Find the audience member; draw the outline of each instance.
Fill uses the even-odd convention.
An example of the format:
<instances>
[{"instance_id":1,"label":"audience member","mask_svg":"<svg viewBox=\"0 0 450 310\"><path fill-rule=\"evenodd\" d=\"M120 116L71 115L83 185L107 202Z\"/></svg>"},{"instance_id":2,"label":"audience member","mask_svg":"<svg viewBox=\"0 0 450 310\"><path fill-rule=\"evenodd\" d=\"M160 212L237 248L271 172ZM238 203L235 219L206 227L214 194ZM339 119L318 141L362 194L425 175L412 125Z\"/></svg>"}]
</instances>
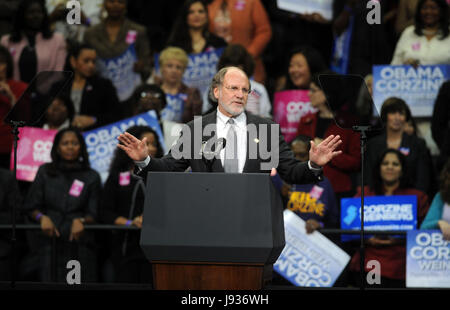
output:
<instances>
[{"instance_id":1,"label":"audience member","mask_svg":"<svg viewBox=\"0 0 450 310\"><path fill-rule=\"evenodd\" d=\"M364 196L384 196L413 195L417 196L417 219L418 227L420 226L429 208L428 200L428 196L422 191L412 188L408 184L408 175L407 171L408 167L405 156L398 150L389 148L380 153L376 163L373 167L372 180L372 185L364 187ZM365 242L364 267L371 260L375 260L379 262L381 266L379 271L381 278L381 287L405 287L406 267L406 254L405 239L391 236L378 236L376 235L369 238ZM350 270L357 273L354 279L360 279L360 253L356 252L350 263ZM361 187L359 187L356 197L361 197ZM370 270L366 269L365 274Z\"/></svg>"},{"instance_id":2,"label":"audience member","mask_svg":"<svg viewBox=\"0 0 450 310\"><path fill-rule=\"evenodd\" d=\"M128 105L130 109L129 117L152 110L156 112L160 128L164 137L165 150L169 150L173 144L177 141L181 128L181 124L169 120L161 119L161 111L163 111L167 104L166 95L160 87L154 84L142 84L136 88L133 94L130 98Z\"/></svg>"},{"instance_id":3,"label":"audience member","mask_svg":"<svg viewBox=\"0 0 450 310\"><path fill-rule=\"evenodd\" d=\"M408 179L412 181L411 187L422 191L426 193L432 193L432 165L430 153L424 140L416 136L410 136L405 131L405 123L412 118L410 110L406 102L399 98L391 97L386 100L382 106L380 115L382 120L385 124L385 128L382 133L370 139L367 144L367 149L365 163L365 180L370 182L373 179L371 174L374 168L378 156L388 148L396 149L402 152L406 156L406 160Z\"/></svg>"},{"instance_id":4,"label":"audience member","mask_svg":"<svg viewBox=\"0 0 450 310\"><path fill-rule=\"evenodd\" d=\"M432 137L439 149L439 153L436 164L437 171L440 171L443 166L448 158L450 158L450 104L449 106L450 98L450 80L443 83L440 88L436 99L434 104L431 122L431 129Z\"/></svg>"},{"instance_id":5,"label":"audience member","mask_svg":"<svg viewBox=\"0 0 450 310\"><path fill-rule=\"evenodd\" d=\"M67 54L66 49L66 43L62 35L57 33L53 33L50 28L47 11L42 0L23 0L19 6L11 34L5 35L1 38L1 44L8 48L13 58L14 67L13 76L15 80L20 80L29 83L38 72L45 71L62 71Z\"/></svg>"},{"instance_id":6,"label":"audience member","mask_svg":"<svg viewBox=\"0 0 450 310\"><path fill-rule=\"evenodd\" d=\"M43 129L60 130L70 127L74 116L74 110L73 103L68 95L64 93L60 93L55 97L50 105L47 109L44 116L44 123L42 127Z\"/></svg>"},{"instance_id":7,"label":"audience member","mask_svg":"<svg viewBox=\"0 0 450 310\"><path fill-rule=\"evenodd\" d=\"M407 64L415 66L422 65L445 64L450 64L449 8L446 0L420 0L417 5L414 21L415 23L404 30L397 44L391 63L393 65L398 65Z\"/></svg>"},{"instance_id":8,"label":"audience member","mask_svg":"<svg viewBox=\"0 0 450 310\"><path fill-rule=\"evenodd\" d=\"M120 101L125 101L131 94L136 86L140 84L150 76L152 64L150 54L150 49L145 27L133 22L126 17L127 0L104 0L104 8L107 13L106 18L99 24L91 27L85 32L84 40L96 50L98 57L98 66L99 72L103 77L111 79L117 90Z\"/></svg>"},{"instance_id":9,"label":"audience member","mask_svg":"<svg viewBox=\"0 0 450 310\"><path fill-rule=\"evenodd\" d=\"M319 74L316 74L311 77L309 96L311 101L311 106L319 111L314 114L310 114L301 118L297 133L299 135L304 135L312 137L316 144L331 135L337 135L341 136L343 142L339 148L343 152L340 156L333 159L330 164L324 167L324 174L330 181L335 192L338 205L340 205L340 198L353 196L355 192L352 182L351 175L359 171L361 162L360 151L359 135L348 129L343 129L336 124L335 118L341 117L338 115L334 115L333 111L328 106L325 95L320 86L319 79Z\"/></svg>"},{"instance_id":10,"label":"audience member","mask_svg":"<svg viewBox=\"0 0 450 310\"><path fill-rule=\"evenodd\" d=\"M0 121L0 136L2 137L0 140L0 167L9 168L9 166L13 140L13 136L11 132L12 129L10 125L3 122L3 120L27 87L26 83L13 79L13 61L9 52L5 47L0 45Z\"/></svg>"},{"instance_id":11,"label":"audience member","mask_svg":"<svg viewBox=\"0 0 450 310\"><path fill-rule=\"evenodd\" d=\"M159 60L161 78L155 82L164 92L166 95L167 106L161 111L161 119L182 123L186 123L193 119L195 115L201 115L202 105L202 100L198 89L189 87L183 83L182 78L188 63L188 56L183 49L176 47L167 47L160 53Z\"/></svg>"},{"instance_id":12,"label":"audience member","mask_svg":"<svg viewBox=\"0 0 450 310\"><path fill-rule=\"evenodd\" d=\"M129 158L125 152L117 148L114 154L111 164L108 178L104 186L99 213L102 223L142 228L143 212L145 193L146 192L145 185L141 178L133 174L134 162ZM152 283L152 269L151 265L145 257L139 244L140 238L140 231L113 231L111 242L111 252L116 282L141 283ZM127 132L140 139L147 138L147 146L149 154L155 158L162 157L163 151L155 131L147 126L134 126L127 129Z\"/></svg>"},{"instance_id":13,"label":"audience member","mask_svg":"<svg viewBox=\"0 0 450 310\"><path fill-rule=\"evenodd\" d=\"M173 28L167 43L168 46L174 46L182 48L187 54L201 53L210 51L219 48L225 47L227 44L224 39L215 35L208 30L208 14L207 5L204 0L186 0L181 8L176 20L174 22Z\"/></svg>"},{"instance_id":14,"label":"audience member","mask_svg":"<svg viewBox=\"0 0 450 310\"><path fill-rule=\"evenodd\" d=\"M228 43L235 43L243 45L254 58L255 62L255 67L254 78L256 81L264 84L266 79L266 74L264 64L262 59L262 55L271 38L272 32L270 22L264 7L259 0L249 0L245 1L237 0L213 0L209 5L209 29Z\"/></svg>"},{"instance_id":15,"label":"audience member","mask_svg":"<svg viewBox=\"0 0 450 310\"><path fill-rule=\"evenodd\" d=\"M84 225L92 223L96 220L101 186L100 175L90 168L86 145L80 131L70 128L59 131L55 137L51 153L52 162L42 165L39 169L24 202L24 210L35 222L40 223L42 230L39 240L39 275L41 281L51 281L51 268L52 239L56 238L56 245L57 268L55 277L57 281L66 283L67 270L66 265L68 261L75 259L81 263L81 278L84 283L97 281L96 252L96 246L93 242L93 235L86 232Z\"/></svg>"},{"instance_id":16,"label":"audience member","mask_svg":"<svg viewBox=\"0 0 450 310\"><path fill-rule=\"evenodd\" d=\"M142 84L136 88L129 100L127 107L129 109L125 116L129 117L143 113L144 113L150 110L154 110L160 120L161 111L166 107L167 104L165 92L158 86L154 84Z\"/></svg>"},{"instance_id":17,"label":"audience member","mask_svg":"<svg viewBox=\"0 0 450 310\"><path fill-rule=\"evenodd\" d=\"M97 54L94 48L87 44L74 45L69 60L74 73L74 77L69 86L70 97L73 103L75 111L75 115L72 121L71 125L82 130L87 130L106 125L122 118L122 113L117 94L116 89L110 80L102 77L96 74L96 62Z\"/></svg>"},{"instance_id":18,"label":"audience member","mask_svg":"<svg viewBox=\"0 0 450 310\"><path fill-rule=\"evenodd\" d=\"M435 195L427 214L426 215L424 220L419 229L440 229L444 236L444 240L450 240L450 159L448 159L441 172L439 181L440 185L439 192Z\"/></svg>"},{"instance_id":19,"label":"audience member","mask_svg":"<svg viewBox=\"0 0 450 310\"><path fill-rule=\"evenodd\" d=\"M323 180L316 184L296 184L290 185L290 189L286 196L288 196L287 209L291 210L301 217L305 222L307 235L320 228L339 228L339 212L335 197L333 188L328 178L325 176ZM301 161L309 161L309 154L311 137L299 135L290 144L291 148L296 158Z\"/></svg>"},{"instance_id":20,"label":"audience member","mask_svg":"<svg viewBox=\"0 0 450 310\"><path fill-rule=\"evenodd\" d=\"M254 62L252 57L242 45L238 44L231 44L225 48L225 49L221 56L217 65L217 70L230 66L235 66L241 68L250 78L253 74L254 68ZM271 118L271 112L272 106L266 89L264 85L252 79L250 81L251 91L248 97L246 108L247 111L265 118ZM209 101L209 96L213 96L208 89L203 95L203 108L202 110L205 114L209 110L217 108L217 104L210 100Z\"/></svg>"},{"instance_id":21,"label":"audience member","mask_svg":"<svg viewBox=\"0 0 450 310\"><path fill-rule=\"evenodd\" d=\"M280 78L275 87L275 91L298 89L309 89L310 85L311 77L313 74L327 70L327 66L317 50L309 46L303 46L301 47L296 47L292 50L290 52L287 58L288 62L286 68L286 72L284 76Z\"/></svg>"}]
</instances>

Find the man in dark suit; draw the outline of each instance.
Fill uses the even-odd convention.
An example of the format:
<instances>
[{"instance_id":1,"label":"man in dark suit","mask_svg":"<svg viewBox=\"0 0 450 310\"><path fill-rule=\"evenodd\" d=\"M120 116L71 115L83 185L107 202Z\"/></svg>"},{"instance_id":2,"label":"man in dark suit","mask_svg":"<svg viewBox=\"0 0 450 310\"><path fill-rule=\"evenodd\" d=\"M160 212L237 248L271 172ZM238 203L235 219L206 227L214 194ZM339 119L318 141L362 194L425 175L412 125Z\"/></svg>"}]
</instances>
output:
<instances>
[{"instance_id":1,"label":"man in dark suit","mask_svg":"<svg viewBox=\"0 0 450 310\"><path fill-rule=\"evenodd\" d=\"M121 143L117 146L125 151L130 158L134 160L138 168L144 172L149 171L184 171L189 167L195 172L264 173L276 174L276 170L285 181L293 184L310 183L322 180L322 167L342 151L335 151L342 142L339 136L329 136L318 145L311 141L310 160L307 162L301 162L295 159L292 152L280 133L279 124L244 111L250 89L249 79L243 71L236 67L227 67L220 70L213 79L210 93L211 97L218 101L218 109L204 116L196 118L185 126L178 142L167 155L160 159L150 158L147 151L145 137L142 141L127 133L122 134L117 138ZM202 154L206 144L211 138L218 140L222 138L226 139L225 148L217 152L216 156L208 161Z\"/></svg>"}]
</instances>

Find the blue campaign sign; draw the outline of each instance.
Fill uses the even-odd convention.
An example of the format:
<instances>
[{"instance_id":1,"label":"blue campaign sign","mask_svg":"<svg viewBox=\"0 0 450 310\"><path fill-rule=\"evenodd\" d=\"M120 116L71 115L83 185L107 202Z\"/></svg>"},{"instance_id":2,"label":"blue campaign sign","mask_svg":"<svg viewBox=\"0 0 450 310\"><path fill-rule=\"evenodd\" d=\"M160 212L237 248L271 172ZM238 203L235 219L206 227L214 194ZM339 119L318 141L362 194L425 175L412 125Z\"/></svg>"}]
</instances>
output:
<instances>
[{"instance_id":1,"label":"blue campaign sign","mask_svg":"<svg viewBox=\"0 0 450 310\"><path fill-rule=\"evenodd\" d=\"M164 150L164 140L155 111L151 110L141 114L89 131L84 132L83 134L87 147L91 167L99 173L103 182L105 182L107 178L109 169L113 154L117 147L118 142L117 137L131 126L138 125L148 126L156 131L160 142Z\"/></svg>"},{"instance_id":2,"label":"blue campaign sign","mask_svg":"<svg viewBox=\"0 0 450 310\"><path fill-rule=\"evenodd\" d=\"M160 114L161 119L164 120L176 122L181 123L182 121L182 117L185 105L187 98L187 94L181 93L180 93L176 95L166 94L166 100L167 104L163 110L161 110Z\"/></svg>"},{"instance_id":3,"label":"blue campaign sign","mask_svg":"<svg viewBox=\"0 0 450 310\"><path fill-rule=\"evenodd\" d=\"M284 214L285 238L286 244L282 252L273 266L274 270L294 285L304 287L331 287L344 269L350 259L349 255L316 230L313 234L306 234L305 223L300 217L290 210L285 210Z\"/></svg>"},{"instance_id":4,"label":"blue campaign sign","mask_svg":"<svg viewBox=\"0 0 450 310\"><path fill-rule=\"evenodd\" d=\"M416 229L417 225L417 196L413 195L401 195L397 196L369 196L364 198L364 226L365 230L409 230ZM361 198L341 198L341 229L348 229L359 230L361 227ZM346 241L359 238L358 236L342 235L342 241Z\"/></svg>"},{"instance_id":5,"label":"blue campaign sign","mask_svg":"<svg viewBox=\"0 0 450 310\"><path fill-rule=\"evenodd\" d=\"M98 58L97 63L97 67L100 74L106 78L110 79L113 84L116 88L118 96L120 101L124 101L130 97L134 90L141 82L141 78L139 74L135 73L133 69L134 65L137 60L137 56L134 45L134 43L129 45L128 49L121 55L115 58L107 59Z\"/></svg>"},{"instance_id":6,"label":"blue campaign sign","mask_svg":"<svg viewBox=\"0 0 450 310\"><path fill-rule=\"evenodd\" d=\"M407 232L407 251L406 274L406 287L450 288L450 242L444 239L440 230L414 230Z\"/></svg>"},{"instance_id":7,"label":"blue campaign sign","mask_svg":"<svg viewBox=\"0 0 450 310\"><path fill-rule=\"evenodd\" d=\"M403 99L409 106L414 116L423 116L428 117L432 115L433 108L435 99L437 96L439 89L443 82L450 78L450 65L433 65L419 66L415 69L413 66L405 65L392 66L390 65L380 65L378 66L373 66L373 97L376 108L379 112L384 101L390 97L397 97Z\"/></svg>"}]
</instances>

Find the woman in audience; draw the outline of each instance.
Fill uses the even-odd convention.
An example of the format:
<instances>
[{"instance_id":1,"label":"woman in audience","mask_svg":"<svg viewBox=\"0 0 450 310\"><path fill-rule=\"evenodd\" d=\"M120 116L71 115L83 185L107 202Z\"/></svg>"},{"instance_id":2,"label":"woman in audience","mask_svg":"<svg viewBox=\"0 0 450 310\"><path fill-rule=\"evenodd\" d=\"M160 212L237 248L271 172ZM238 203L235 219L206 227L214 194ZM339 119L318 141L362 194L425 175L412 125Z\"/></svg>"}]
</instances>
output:
<instances>
[{"instance_id":1,"label":"woman in audience","mask_svg":"<svg viewBox=\"0 0 450 310\"><path fill-rule=\"evenodd\" d=\"M181 48L188 54L201 53L210 51L219 48L225 47L228 44L221 38L208 31L208 14L206 2L202 0L187 0L184 3L174 23L172 31L167 43L168 46L176 46Z\"/></svg>"},{"instance_id":2,"label":"woman in audience","mask_svg":"<svg viewBox=\"0 0 450 310\"><path fill-rule=\"evenodd\" d=\"M254 62L252 57L242 45L238 44L230 44L225 49L221 56L217 65L217 71L228 66L235 66L241 68L249 77L253 77L254 67ZM272 106L266 89L264 85L250 78L251 90L247 100L246 111L250 112L261 117L270 118ZM207 112L208 110L217 108L217 104L212 100L213 96L208 89L203 96L203 112Z\"/></svg>"},{"instance_id":3,"label":"woman in audience","mask_svg":"<svg viewBox=\"0 0 450 310\"><path fill-rule=\"evenodd\" d=\"M145 193L145 186L141 178L133 174L134 164L132 160L121 150L117 148L112 159L109 176L105 184L101 202L100 215L102 222L109 224L130 226L142 228L143 208ZM119 231L113 231L111 247L112 260L115 272L115 278L117 282L140 283L151 283L152 279L152 272L151 265L145 257L139 245L140 235L140 230L123 232ZM127 132L140 139L147 138L147 147L150 155L154 158L162 157L163 152L156 133L154 130L146 126L134 126L127 129Z\"/></svg>"},{"instance_id":4,"label":"woman in audience","mask_svg":"<svg viewBox=\"0 0 450 310\"><path fill-rule=\"evenodd\" d=\"M47 129L60 130L70 127L70 125L74 116L74 109L73 104L69 96L64 93L60 93L55 97L50 105L46 111L44 116L44 120L43 129Z\"/></svg>"},{"instance_id":5,"label":"woman in audience","mask_svg":"<svg viewBox=\"0 0 450 310\"><path fill-rule=\"evenodd\" d=\"M312 137L317 144L330 135L340 135L343 142L340 148L343 153L339 156L333 159L330 164L324 167L324 174L330 181L335 192L338 205L340 205L340 199L344 197L352 197L355 193L352 183L351 175L359 171L361 162L360 155L360 150L359 135L350 130L344 129L336 125L335 118L339 118L341 115L334 115L327 104L325 95L320 86L319 79L319 74L314 74L311 79L309 91L309 95L312 107L318 110L317 113L307 115L301 118L297 132L297 135L304 135Z\"/></svg>"},{"instance_id":6,"label":"woman in audience","mask_svg":"<svg viewBox=\"0 0 450 310\"><path fill-rule=\"evenodd\" d=\"M285 75L278 80L275 91L285 90L302 89L309 89L310 85L311 77L313 74L327 70L327 66L318 51L311 47L307 46L300 47L297 47L292 50L287 57L288 61L287 71Z\"/></svg>"},{"instance_id":7,"label":"woman in audience","mask_svg":"<svg viewBox=\"0 0 450 310\"><path fill-rule=\"evenodd\" d=\"M385 124L385 128L382 133L368 140L365 164L365 175L367 183L372 180L371 172L373 171L376 160L381 153L388 148L396 149L402 152L406 157L406 162L409 179L413 182L410 186L431 195L433 188L433 169L430 152L428 149L424 140L414 135L408 135L405 131L405 123L412 118L410 109L404 100L394 97L386 99L382 106L380 115L382 120Z\"/></svg>"},{"instance_id":8,"label":"woman in audience","mask_svg":"<svg viewBox=\"0 0 450 310\"><path fill-rule=\"evenodd\" d=\"M45 71L59 71L63 70L67 54L66 49L66 43L62 35L58 33L53 33L50 29L47 11L42 0L23 0L19 6L11 34L1 37L1 44L8 48L13 58L14 67L14 71L13 75L14 79L23 81L29 83L38 72Z\"/></svg>"},{"instance_id":9,"label":"woman in audience","mask_svg":"<svg viewBox=\"0 0 450 310\"><path fill-rule=\"evenodd\" d=\"M254 58L255 64L255 69L254 78L256 81L264 84L266 79L266 74L262 56L263 52L270 40L272 35L272 31L269 19L266 11L260 0L249 0L245 1L237 0L214 0L208 5L209 17L209 27L210 31L223 38L228 44L233 43L243 45Z\"/></svg>"},{"instance_id":10,"label":"woman in audience","mask_svg":"<svg viewBox=\"0 0 450 310\"><path fill-rule=\"evenodd\" d=\"M83 137L77 129L69 128L59 131L55 137L51 152L52 163L44 164L40 167L24 202L24 211L29 215L31 219L40 224L42 231L39 240L40 281L51 281L51 267L52 239L56 238L55 244L56 248L56 281L66 283L67 269L66 265L71 260L78 260L81 265L81 278L83 282L97 282L97 267L96 248L94 242L94 236L85 231L85 224L93 223L96 219L101 186L100 175L90 167L86 145Z\"/></svg>"},{"instance_id":11,"label":"woman in audience","mask_svg":"<svg viewBox=\"0 0 450 310\"><path fill-rule=\"evenodd\" d=\"M417 196L417 226L419 227L423 220L429 208L428 197L425 193L409 186L409 181L405 156L398 150L389 148L384 150L377 159L377 161L373 168L372 178L373 180L372 185L364 187L364 196L382 196L413 195ZM373 236L366 240L365 254L364 255L365 259L364 266L367 266L367 262L371 260L375 260L379 262L381 266L380 272L381 274L381 287L405 287L406 261L406 250L404 238L397 238L390 236ZM350 270L357 273L354 278L359 280L360 262L360 255L358 251L353 257L350 263ZM359 187L356 197L361 197L361 187ZM365 272L370 271L366 269Z\"/></svg>"},{"instance_id":12,"label":"woman in audience","mask_svg":"<svg viewBox=\"0 0 450 310\"><path fill-rule=\"evenodd\" d=\"M440 229L443 235L445 240L450 240L450 159L448 159L441 172L440 179L440 187L439 192L435 195L428 212L420 228L421 229Z\"/></svg>"},{"instance_id":13,"label":"woman in audience","mask_svg":"<svg viewBox=\"0 0 450 310\"><path fill-rule=\"evenodd\" d=\"M107 17L98 24L90 28L85 32L84 41L96 50L98 57L98 68L99 72L103 77L111 79L118 92L118 96L121 102L127 100L136 86L140 84L150 76L152 66L151 61L150 48L145 27L132 21L126 17L127 0L104 0L103 4L104 8L107 13ZM120 61L121 70L116 70L109 68L108 64L113 62L117 65Z\"/></svg>"},{"instance_id":14,"label":"woman in audience","mask_svg":"<svg viewBox=\"0 0 450 310\"><path fill-rule=\"evenodd\" d=\"M155 82L164 92L166 95L167 106L161 111L161 119L182 123L186 123L192 120L195 115L201 115L202 105L202 101L199 90L196 88L191 88L183 83L182 78L188 64L188 57L186 53L183 49L176 47L167 47L160 53L159 60L161 78Z\"/></svg>"},{"instance_id":15,"label":"woman in audience","mask_svg":"<svg viewBox=\"0 0 450 310\"><path fill-rule=\"evenodd\" d=\"M414 20L415 24L406 28L403 32L397 44L391 63L393 65L399 65L406 64L416 66L421 65L450 64L449 7L446 0L420 0L417 5L415 16Z\"/></svg>"},{"instance_id":16,"label":"woman in audience","mask_svg":"<svg viewBox=\"0 0 450 310\"><path fill-rule=\"evenodd\" d=\"M74 76L69 85L69 94L74 106L75 112L71 125L82 130L88 130L107 125L121 119L123 112L120 106L116 88L110 80L98 75L96 65L97 57L97 53L93 46L86 44L74 44L70 52L69 60L71 68L74 72Z\"/></svg>"},{"instance_id":17,"label":"woman in audience","mask_svg":"<svg viewBox=\"0 0 450 310\"><path fill-rule=\"evenodd\" d=\"M26 83L13 79L13 60L10 53L5 47L0 45L0 120L3 120L20 97L27 87ZM2 137L0 140L0 167L9 169L10 158L13 140L13 136L11 133L11 126L1 121L0 124L0 136Z\"/></svg>"}]
</instances>

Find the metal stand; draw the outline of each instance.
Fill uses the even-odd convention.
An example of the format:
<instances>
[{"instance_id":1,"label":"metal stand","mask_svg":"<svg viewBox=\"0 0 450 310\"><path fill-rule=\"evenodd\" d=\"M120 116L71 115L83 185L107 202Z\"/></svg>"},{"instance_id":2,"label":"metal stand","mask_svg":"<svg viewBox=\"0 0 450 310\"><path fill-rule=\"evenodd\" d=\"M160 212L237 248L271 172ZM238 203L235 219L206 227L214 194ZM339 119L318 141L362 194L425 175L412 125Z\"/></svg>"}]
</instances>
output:
<instances>
[{"instance_id":1,"label":"metal stand","mask_svg":"<svg viewBox=\"0 0 450 310\"><path fill-rule=\"evenodd\" d=\"M361 160L361 219L360 242L360 264L361 290L365 290L365 279L364 275L365 267L364 244L364 157L367 139L367 132L372 130L370 126L353 126L353 131L360 133Z\"/></svg>"},{"instance_id":2,"label":"metal stand","mask_svg":"<svg viewBox=\"0 0 450 310\"><path fill-rule=\"evenodd\" d=\"M13 288L15 287L16 269L16 255L15 250L16 252L16 210L18 202L18 197L16 197L15 202L12 209L12 224L11 247L11 273L12 277L11 282L11 287ZM14 158L13 170L14 176L17 180L17 143L19 139L19 128L25 126L25 122L21 121L12 121L11 119L10 124L13 130L12 131L14 138L13 142Z\"/></svg>"}]
</instances>

